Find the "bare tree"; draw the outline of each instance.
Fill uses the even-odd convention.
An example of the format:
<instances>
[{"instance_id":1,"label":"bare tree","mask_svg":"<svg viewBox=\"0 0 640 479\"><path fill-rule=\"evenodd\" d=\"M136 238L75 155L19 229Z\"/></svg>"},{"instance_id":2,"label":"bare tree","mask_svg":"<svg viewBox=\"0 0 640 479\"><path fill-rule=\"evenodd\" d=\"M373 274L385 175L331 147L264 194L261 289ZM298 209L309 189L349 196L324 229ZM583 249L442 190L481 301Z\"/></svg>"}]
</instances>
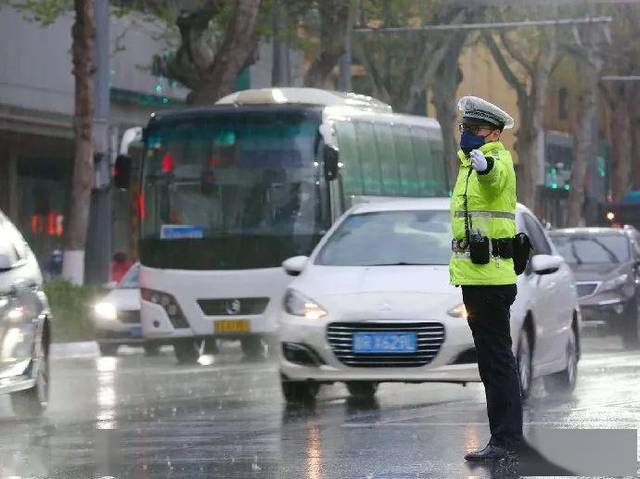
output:
<instances>
[{"instance_id":1,"label":"bare tree","mask_svg":"<svg viewBox=\"0 0 640 479\"><path fill-rule=\"evenodd\" d=\"M327 80L345 51L345 38L352 33L352 27L353 11L355 7L353 0L323 0L316 3L320 20L319 37L319 50L304 77L305 86L323 88L326 84Z\"/></svg>"},{"instance_id":2,"label":"bare tree","mask_svg":"<svg viewBox=\"0 0 640 479\"><path fill-rule=\"evenodd\" d=\"M542 141L545 105L548 86L551 75L559 56L557 33L555 28L536 28L535 35L520 37L520 43L526 42L527 46L518 45L514 35L509 35L503 31L498 34L484 33L483 38L505 80L516 92L520 121L516 135L517 139L515 146L519 161L518 184L518 200L537 210L537 186L538 172L544 163L539 146Z\"/></svg>"},{"instance_id":3,"label":"bare tree","mask_svg":"<svg viewBox=\"0 0 640 479\"><path fill-rule=\"evenodd\" d=\"M367 80L371 87L372 94L381 100L390 103L397 110L409 113L414 112L427 86L433 81L444 58L453 56L450 49L459 37L448 32L414 32L407 34L374 34L360 38L356 45L358 57L367 71ZM460 23L465 16L466 9L462 7L453 7L443 4L428 10L426 13L412 5L408 5L403 10L391 2L383 2L381 9L372 12L380 18L362 18L361 23L365 25L369 22L375 21L382 26L404 26L417 17L432 23Z\"/></svg>"},{"instance_id":4,"label":"bare tree","mask_svg":"<svg viewBox=\"0 0 640 479\"><path fill-rule=\"evenodd\" d=\"M63 268L63 276L76 284L82 284L84 279L84 258L90 207L91 192L94 180L92 128L93 106L93 49L96 26L94 4L93 0L74 0L75 21L72 30L72 40L73 73L75 80L75 108L73 128L74 132L74 162L70 212L66 231Z\"/></svg>"},{"instance_id":5,"label":"bare tree","mask_svg":"<svg viewBox=\"0 0 640 479\"><path fill-rule=\"evenodd\" d=\"M230 2L221 0L207 0L196 4L192 9L181 11L176 21L180 36L180 44L175 54L167 58L156 58L157 71L167 77L176 80L191 90L187 100L190 104L206 105L233 91L233 83L239 72L245 67L254 62L258 43L257 21L261 0L234 0Z\"/></svg>"},{"instance_id":6,"label":"bare tree","mask_svg":"<svg viewBox=\"0 0 640 479\"><path fill-rule=\"evenodd\" d=\"M441 128L443 138L445 158L452 161L447 161L449 181L453 187L456 179L458 168L457 156L458 144L456 137L456 125L458 114L456 104L454 100L459 86L462 80L462 72L459 66L459 58L468 35L468 31L455 32L456 37L450 46L449 50L440 65L432 84L432 102L436 109L436 116Z\"/></svg>"},{"instance_id":7,"label":"bare tree","mask_svg":"<svg viewBox=\"0 0 640 479\"><path fill-rule=\"evenodd\" d=\"M600 26L587 25L580 30L576 27L571 43L565 47L574 57L577 64L577 73L583 88L578 109L577 122L574 134L575 142L575 153L572 166L567 216L568 225L575 226L581 226L585 224L585 184L590 165L592 174L595 174L595 161L598 151L598 131L597 126L599 82L604 62L604 54Z\"/></svg>"}]
</instances>

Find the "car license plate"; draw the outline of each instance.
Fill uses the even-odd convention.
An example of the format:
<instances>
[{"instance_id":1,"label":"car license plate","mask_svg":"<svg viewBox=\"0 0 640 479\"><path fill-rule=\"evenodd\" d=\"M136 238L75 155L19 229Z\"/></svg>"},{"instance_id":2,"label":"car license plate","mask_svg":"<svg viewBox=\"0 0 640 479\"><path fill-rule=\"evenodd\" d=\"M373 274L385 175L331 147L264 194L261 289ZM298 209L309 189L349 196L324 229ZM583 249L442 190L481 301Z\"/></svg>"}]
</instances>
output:
<instances>
[{"instance_id":1,"label":"car license plate","mask_svg":"<svg viewBox=\"0 0 640 479\"><path fill-rule=\"evenodd\" d=\"M363 332L361 333L354 333L353 338L353 344L352 349L354 353L412 353L416 352L417 344L417 338L416 333L411 332L403 333Z\"/></svg>"},{"instance_id":2,"label":"car license plate","mask_svg":"<svg viewBox=\"0 0 640 479\"><path fill-rule=\"evenodd\" d=\"M247 319L239 319L237 320L221 320L215 321L215 333L246 333L250 332L250 321Z\"/></svg>"},{"instance_id":3,"label":"car license plate","mask_svg":"<svg viewBox=\"0 0 640 479\"><path fill-rule=\"evenodd\" d=\"M132 328L131 326L130 332L131 336L137 338L142 336L142 333L141 326L133 326Z\"/></svg>"}]
</instances>

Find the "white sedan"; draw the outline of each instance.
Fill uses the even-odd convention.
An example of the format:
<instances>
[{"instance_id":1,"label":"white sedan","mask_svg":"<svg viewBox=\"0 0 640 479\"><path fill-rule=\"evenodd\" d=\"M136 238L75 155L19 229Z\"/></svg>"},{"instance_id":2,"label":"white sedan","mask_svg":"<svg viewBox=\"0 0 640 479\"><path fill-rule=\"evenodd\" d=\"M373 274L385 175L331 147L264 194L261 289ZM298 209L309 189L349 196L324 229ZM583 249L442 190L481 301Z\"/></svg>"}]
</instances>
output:
<instances>
[{"instance_id":1,"label":"white sedan","mask_svg":"<svg viewBox=\"0 0 640 479\"><path fill-rule=\"evenodd\" d=\"M117 354L120 345L143 346L146 355L155 355L159 350L159 345L142 339L140 320L140 294L139 279L140 263L135 263L127 272L119 283L103 298L95 304L92 318L100 351L103 356L113 356Z\"/></svg>"},{"instance_id":2,"label":"white sedan","mask_svg":"<svg viewBox=\"0 0 640 479\"><path fill-rule=\"evenodd\" d=\"M284 261L283 267L294 279L285 295L279 322L281 382L286 401L313 400L321 384L344 382L353 396L372 397L380 382L448 382L463 383L479 381L473 341L467 322L460 288L450 286L448 269L451 237L448 198L375 201L352 207L328 232L309 257L298 256ZM526 207L517 205L518 230L528 233L534 247L533 256L526 272L517 278L518 295L511 309L511 331L524 397L529 391L533 378L543 376L547 390L572 391L576 382L580 345L581 320L572 273L549 239L538 221Z\"/></svg>"}]
</instances>

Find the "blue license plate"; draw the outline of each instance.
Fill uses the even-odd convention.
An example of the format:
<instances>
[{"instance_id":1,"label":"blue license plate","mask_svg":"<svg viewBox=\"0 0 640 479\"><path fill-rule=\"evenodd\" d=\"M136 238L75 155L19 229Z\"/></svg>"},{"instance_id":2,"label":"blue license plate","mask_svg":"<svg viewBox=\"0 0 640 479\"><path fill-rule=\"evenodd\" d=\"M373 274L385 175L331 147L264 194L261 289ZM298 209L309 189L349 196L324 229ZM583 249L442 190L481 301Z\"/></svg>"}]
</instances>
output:
<instances>
[{"instance_id":1,"label":"blue license plate","mask_svg":"<svg viewBox=\"0 0 640 479\"><path fill-rule=\"evenodd\" d=\"M142 336L141 326L133 326L135 327L131 327L130 332L131 336L137 338Z\"/></svg>"},{"instance_id":2,"label":"blue license plate","mask_svg":"<svg viewBox=\"0 0 640 479\"><path fill-rule=\"evenodd\" d=\"M416 333L412 332L391 333L383 332L360 332L353 334L353 341L352 349L354 353L414 353L417 349L417 338Z\"/></svg>"}]
</instances>

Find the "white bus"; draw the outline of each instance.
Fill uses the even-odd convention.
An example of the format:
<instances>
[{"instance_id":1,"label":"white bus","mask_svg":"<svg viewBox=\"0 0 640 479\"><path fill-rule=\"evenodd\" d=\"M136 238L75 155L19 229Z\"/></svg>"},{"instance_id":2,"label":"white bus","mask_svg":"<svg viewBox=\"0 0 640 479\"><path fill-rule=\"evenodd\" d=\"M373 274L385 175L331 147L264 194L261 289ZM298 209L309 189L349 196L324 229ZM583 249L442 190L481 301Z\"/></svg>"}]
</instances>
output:
<instances>
[{"instance_id":1,"label":"white bus","mask_svg":"<svg viewBox=\"0 0 640 479\"><path fill-rule=\"evenodd\" d=\"M276 331L276 316L281 298L290 279L280 267L283 260L296 255L308 255L327 229L352 203L362 197L429 197L448 196L448 185L441 132L438 123L431 118L393 114L391 107L370 97L305 88L280 88L242 91L219 100L215 106L153 115L142 135L144 146L140 205L141 319L143 336L149 340L173 344L179 363L196 362L203 344L212 339L240 339L246 355L256 354ZM117 168L126 170L129 160L120 156ZM123 143L132 142L134 135L128 133Z\"/></svg>"}]
</instances>

